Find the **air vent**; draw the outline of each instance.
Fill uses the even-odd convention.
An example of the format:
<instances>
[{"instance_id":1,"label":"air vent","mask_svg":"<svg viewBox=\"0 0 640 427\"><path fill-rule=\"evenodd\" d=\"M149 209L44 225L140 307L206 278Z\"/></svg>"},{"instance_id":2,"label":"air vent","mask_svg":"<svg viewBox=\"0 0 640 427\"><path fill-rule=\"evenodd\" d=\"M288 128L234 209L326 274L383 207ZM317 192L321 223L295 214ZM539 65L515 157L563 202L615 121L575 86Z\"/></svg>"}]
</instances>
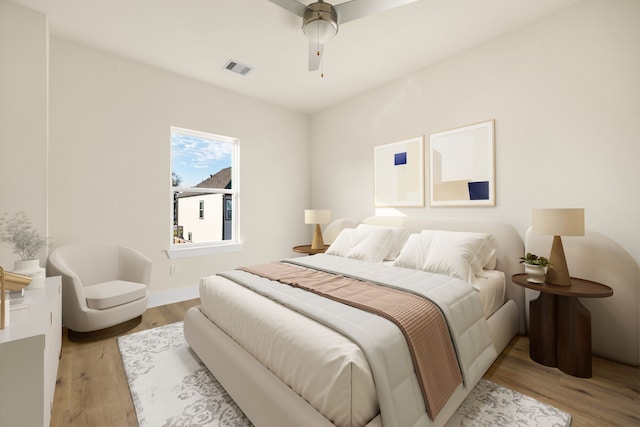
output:
<instances>
[{"instance_id":1,"label":"air vent","mask_svg":"<svg viewBox=\"0 0 640 427\"><path fill-rule=\"evenodd\" d=\"M228 70L238 74L245 75L249 74L253 69L252 67L239 63L236 61L230 60L225 64L224 68Z\"/></svg>"}]
</instances>

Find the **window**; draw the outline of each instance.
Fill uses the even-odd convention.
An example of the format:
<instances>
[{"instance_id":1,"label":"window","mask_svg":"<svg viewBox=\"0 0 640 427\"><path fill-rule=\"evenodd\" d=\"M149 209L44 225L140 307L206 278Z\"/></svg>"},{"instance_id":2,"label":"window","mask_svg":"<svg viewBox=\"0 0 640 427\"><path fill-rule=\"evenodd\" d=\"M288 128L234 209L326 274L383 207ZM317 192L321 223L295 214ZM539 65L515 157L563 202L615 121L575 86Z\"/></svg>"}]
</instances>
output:
<instances>
[{"instance_id":1,"label":"window","mask_svg":"<svg viewBox=\"0 0 640 427\"><path fill-rule=\"evenodd\" d=\"M171 127L171 166L172 182L171 187L172 219L172 241L168 253L170 258L189 256L239 249L238 201L239 197L239 141L235 138L175 127Z\"/></svg>"},{"instance_id":2,"label":"window","mask_svg":"<svg viewBox=\"0 0 640 427\"><path fill-rule=\"evenodd\" d=\"M224 216L225 214L225 220L229 221L230 220L232 219L232 200L226 196L225 197L225 211Z\"/></svg>"}]
</instances>

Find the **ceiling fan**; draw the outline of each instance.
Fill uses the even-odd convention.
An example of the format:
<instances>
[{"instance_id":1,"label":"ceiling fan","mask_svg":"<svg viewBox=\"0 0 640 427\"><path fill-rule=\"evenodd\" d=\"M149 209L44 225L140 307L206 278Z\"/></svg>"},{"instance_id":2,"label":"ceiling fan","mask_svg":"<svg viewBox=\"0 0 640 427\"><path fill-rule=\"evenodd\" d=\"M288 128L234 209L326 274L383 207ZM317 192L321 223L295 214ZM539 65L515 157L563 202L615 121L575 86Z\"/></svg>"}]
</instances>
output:
<instances>
[{"instance_id":1,"label":"ceiling fan","mask_svg":"<svg viewBox=\"0 0 640 427\"><path fill-rule=\"evenodd\" d=\"M339 25L365 16L384 11L417 1L418 0L353 0L333 5L322 0L306 5L296 0L268 0L271 2L301 17L303 32L309 40L309 71L314 71L320 68L324 44L332 39L337 34Z\"/></svg>"}]
</instances>

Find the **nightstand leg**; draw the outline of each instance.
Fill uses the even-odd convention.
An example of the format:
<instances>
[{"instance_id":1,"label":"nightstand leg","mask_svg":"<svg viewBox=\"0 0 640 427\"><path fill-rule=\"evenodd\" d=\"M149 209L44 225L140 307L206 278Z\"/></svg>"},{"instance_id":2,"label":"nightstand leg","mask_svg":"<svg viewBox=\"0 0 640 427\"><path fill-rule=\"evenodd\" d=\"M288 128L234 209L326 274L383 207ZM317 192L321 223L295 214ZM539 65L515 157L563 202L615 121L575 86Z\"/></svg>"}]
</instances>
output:
<instances>
[{"instance_id":1,"label":"nightstand leg","mask_svg":"<svg viewBox=\"0 0 640 427\"><path fill-rule=\"evenodd\" d=\"M556 308L557 304L555 296L547 293L540 293L539 297L535 300L530 301L530 314L529 325L530 347L530 358L535 361L546 366L556 367L557 363Z\"/></svg>"},{"instance_id":2,"label":"nightstand leg","mask_svg":"<svg viewBox=\"0 0 640 427\"><path fill-rule=\"evenodd\" d=\"M564 372L577 377L588 378L592 376L591 319L590 312L581 303L577 297L560 296L558 299L558 313L557 317L558 327L558 333L557 337L558 345L557 367Z\"/></svg>"}]
</instances>

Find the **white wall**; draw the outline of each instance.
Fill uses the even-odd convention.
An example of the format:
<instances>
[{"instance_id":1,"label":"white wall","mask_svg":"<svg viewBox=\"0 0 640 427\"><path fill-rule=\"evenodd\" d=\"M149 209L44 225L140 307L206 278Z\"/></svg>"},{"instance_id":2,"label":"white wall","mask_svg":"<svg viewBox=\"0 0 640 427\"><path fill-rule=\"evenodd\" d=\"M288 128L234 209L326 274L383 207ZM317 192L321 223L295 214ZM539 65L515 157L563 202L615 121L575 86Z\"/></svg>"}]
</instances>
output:
<instances>
[{"instance_id":1,"label":"white wall","mask_svg":"<svg viewBox=\"0 0 640 427\"><path fill-rule=\"evenodd\" d=\"M50 68L50 195L49 202L51 231L56 246L73 241L98 241L118 243L132 247L152 258L153 265L151 292L155 292L196 285L201 277L241 265L294 256L291 247L308 241L309 232L303 222L303 210L309 206L309 123L306 115L280 108L52 36ZM170 125L240 138L241 239L244 244L243 251L169 261L165 253L171 237ZM169 276L170 264L178 264L179 276Z\"/></svg>"},{"instance_id":2,"label":"white wall","mask_svg":"<svg viewBox=\"0 0 640 427\"><path fill-rule=\"evenodd\" d=\"M4 0L0 2L0 159L20 159L0 167L0 211L26 210L40 229L53 238L54 246L77 240L111 241L132 246L154 259L153 292L194 285L202 275L250 262L258 262L291 255L290 247L308 241L311 230L302 223L302 210L311 207L332 208L334 217L361 218L373 214L373 146L494 118L496 122L497 172L497 206L493 208L418 208L401 210L408 215L491 215L511 221L524 235L532 207L585 206L587 226L615 240L640 261L640 237L633 221L640 216L638 196L640 145L640 55L636 54L640 41L640 2L632 0L588 1L310 117L311 145L309 149L309 120L306 116L54 37L51 48L49 163L47 159L47 17ZM243 252L170 261L179 265L180 276L169 278L169 261L163 251L168 247L170 225L169 130L172 125L238 137L241 141L242 237L245 244ZM7 265L16 257L0 248L0 265Z\"/></svg>"},{"instance_id":3,"label":"white wall","mask_svg":"<svg viewBox=\"0 0 640 427\"><path fill-rule=\"evenodd\" d=\"M26 212L35 228L43 237L48 235L47 222L47 137L48 29L46 16L6 1L0 0L0 213L7 212L12 216L19 211ZM13 269L13 262L19 258L8 248L0 245L0 266L9 269ZM46 249L40 253L42 266L47 255Z\"/></svg>"},{"instance_id":4,"label":"white wall","mask_svg":"<svg viewBox=\"0 0 640 427\"><path fill-rule=\"evenodd\" d=\"M640 215L640 98L640 2L633 0L598 0L579 3L557 14L455 56L312 116L311 129L313 168L311 178L313 204L332 209L334 218L345 217L360 219L375 213L373 203L373 146L419 136L440 131L495 118L497 207L459 208L413 208L399 210L407 215L450 216L489 216L501 218L513 224L523 235L530 223L531 209L537 207L584 207L586 226L607 236L620 244L640 263L640 233L636 223Z\"/></svg>"}]
</instances>

